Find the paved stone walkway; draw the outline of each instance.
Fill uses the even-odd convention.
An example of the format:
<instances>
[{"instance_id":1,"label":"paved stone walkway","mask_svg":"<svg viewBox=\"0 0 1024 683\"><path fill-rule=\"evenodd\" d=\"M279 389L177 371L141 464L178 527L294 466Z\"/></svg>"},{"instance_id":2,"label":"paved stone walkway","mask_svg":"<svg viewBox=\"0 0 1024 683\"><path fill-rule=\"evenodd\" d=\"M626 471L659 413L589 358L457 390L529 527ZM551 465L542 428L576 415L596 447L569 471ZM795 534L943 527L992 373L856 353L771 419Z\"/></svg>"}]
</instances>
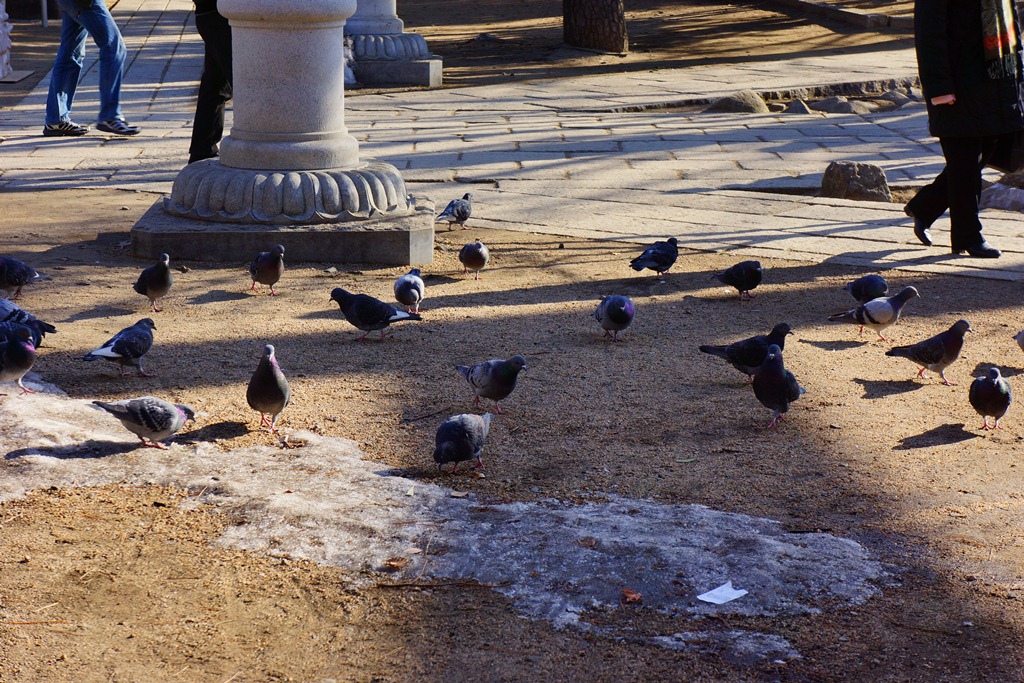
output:
<instances>
[{"instance_id":1,"label":"paved stone walkway","mask_svg":"<svg viewBox=\"0 0 1024 683\"><path fill-rule=\"evenodd\" d=\"M450 89L369 94L351 93L346 97L347 125L360 142L362 155L388 161L401 169L412 193L427 196L440 205L468 190L474 193L473 225L640 242L675 235L684 247L811 261L908 268L1024 281L1024 242L1018 213L985 211L986 235L1005 252L997 262L951 256L945 249L918 246L899 205L814 198L791 193L816 190L827 163L840 159L865 161L883 166L893 187L920 185L942 168L937 142L929 138L923 104L871 115L717 115L687 113L667 105L712 99L737 90L784 91L848 83L887 83L917 75L913 50L899 49L634 73ZM16 109L0 112L0 190L105 187L168 193L178 170L185 164L202 47L191 20L192 3L185 0L121 0L114 10L130 52L123 96L126 117L144 130L138 137L120 138L94 132L80 139L41 137L47 78ZM77 119L87 123L97 110L95 48L91 45L76 110ZM934 226L938 244L948 244L945 218Z\"/></svg>"}]
</instances>

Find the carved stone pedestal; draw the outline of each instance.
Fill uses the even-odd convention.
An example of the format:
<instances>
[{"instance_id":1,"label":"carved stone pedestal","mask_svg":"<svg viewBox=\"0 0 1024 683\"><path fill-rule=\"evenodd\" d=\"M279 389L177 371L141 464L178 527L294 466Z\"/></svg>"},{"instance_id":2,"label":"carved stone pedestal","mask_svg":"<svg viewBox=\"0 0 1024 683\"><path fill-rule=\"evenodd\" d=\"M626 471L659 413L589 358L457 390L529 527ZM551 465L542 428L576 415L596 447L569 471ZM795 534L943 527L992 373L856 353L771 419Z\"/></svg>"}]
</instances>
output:
<instances>
[{"instance_id":1,"label":"carved stone pedestal","mask_svg":"<svg viewBox=\"0 0 1024 683\"><path fill-rule=\"evenodd\" d=\"M430 53L424 38L418 34L404 32L404 24L396 13L396 0L359 0L355 14L347 21L345 33L353 39L353 51L355 62L352 67L357 79L361 84L371 86L412 85L439 87L442 82L442 59Z\"/></svg>"}]
</instances>

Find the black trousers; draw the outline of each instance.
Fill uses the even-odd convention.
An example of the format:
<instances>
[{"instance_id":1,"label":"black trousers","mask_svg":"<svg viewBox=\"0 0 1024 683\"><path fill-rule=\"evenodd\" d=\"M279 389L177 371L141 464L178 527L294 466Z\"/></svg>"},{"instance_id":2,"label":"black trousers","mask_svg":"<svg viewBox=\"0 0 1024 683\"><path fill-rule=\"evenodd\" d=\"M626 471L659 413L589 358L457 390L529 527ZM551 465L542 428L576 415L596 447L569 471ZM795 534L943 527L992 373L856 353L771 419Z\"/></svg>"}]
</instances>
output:
<instances>
[{"instance_id":1,"label":"black trousers","mask_svg":"<svg viewBox=\"0 0 1024 683\"><path fill-rule=\"evenodd\" d=\"M930 225L948 210L950 215L951 247L954 252L976 246L983 241L982 228L978 215L982 183L982 171L997 149L998 135L989 137L939 138L946 164L945 168L930 184L922 188L906 205L906 211L926 225Z\"/></svg>"},{"instance_id":2,"label":"black trousers","mask_svg":"<svg viewBox=\"0 0 1024 683\"><path fill-rule=\"evenodd\" d=\"M230 25L226 18L215 10L211 11L197 11L195 18L197 30L204 42L205 49L204 66L199 88L190 147L189 163L218 156L219 150L218 144L223 136L225 104L232 96L232 58Z\"/></svg>"}]
</instances>

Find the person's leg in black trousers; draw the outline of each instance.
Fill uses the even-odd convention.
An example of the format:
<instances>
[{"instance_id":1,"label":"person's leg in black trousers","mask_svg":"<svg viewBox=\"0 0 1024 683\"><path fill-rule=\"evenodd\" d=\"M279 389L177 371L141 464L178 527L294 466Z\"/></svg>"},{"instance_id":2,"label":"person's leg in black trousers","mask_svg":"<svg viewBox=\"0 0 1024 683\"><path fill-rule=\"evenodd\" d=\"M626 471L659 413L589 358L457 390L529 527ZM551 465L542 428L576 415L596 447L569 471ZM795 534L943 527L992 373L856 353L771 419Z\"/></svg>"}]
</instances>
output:
<instances>
[{"instance_id":1,"label":"person's leg in black trousers","mask_svg":"<svg viewBox=\"0 0 1024 683\"><path fill-rule=\"evenodd\" d=\"M204 67L199 88L191 142L189 163L218 156L219 150L218 144L223 137L225 103L232 97L231 34L229 21L215 10L202 12L198 7L195 18L197 30L205 43Z\"/></svg>"}]
</instances>

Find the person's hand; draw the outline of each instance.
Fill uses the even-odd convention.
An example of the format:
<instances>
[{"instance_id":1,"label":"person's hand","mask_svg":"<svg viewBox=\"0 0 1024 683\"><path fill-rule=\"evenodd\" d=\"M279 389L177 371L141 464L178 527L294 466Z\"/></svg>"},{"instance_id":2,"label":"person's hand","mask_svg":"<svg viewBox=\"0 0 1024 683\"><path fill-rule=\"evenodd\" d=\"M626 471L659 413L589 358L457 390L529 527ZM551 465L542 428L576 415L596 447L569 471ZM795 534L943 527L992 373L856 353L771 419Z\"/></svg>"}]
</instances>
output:
<instances>
[{"instance_id":1,"label":"person's hand","mask_svg":"<svg viewBox=\"0 0 1024 683\"><path fill-rule=\"evenodd\" d=\"M953 105L956 101L956 96L953 94L948 94L939 96L930 99L930 103L937 106L940 105Z\"/></svg>"}]
</instances>

